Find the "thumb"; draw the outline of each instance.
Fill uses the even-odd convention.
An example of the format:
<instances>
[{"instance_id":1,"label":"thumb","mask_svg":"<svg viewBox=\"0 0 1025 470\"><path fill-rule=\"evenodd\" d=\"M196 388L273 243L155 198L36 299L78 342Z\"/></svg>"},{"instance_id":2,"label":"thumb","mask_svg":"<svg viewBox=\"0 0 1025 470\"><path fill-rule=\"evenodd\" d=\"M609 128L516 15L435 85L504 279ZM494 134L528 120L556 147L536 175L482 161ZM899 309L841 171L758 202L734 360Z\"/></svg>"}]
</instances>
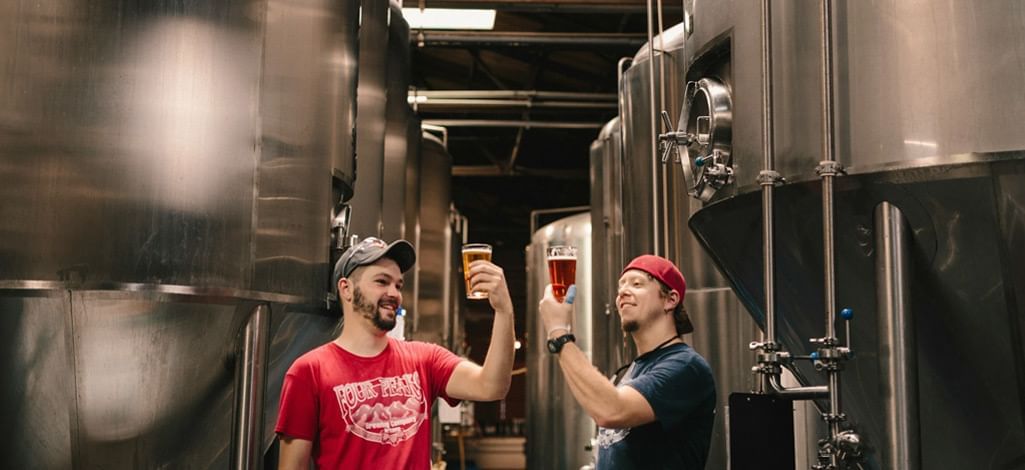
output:
<instances>
[{"instance_id":1,"label":"thumb","mask_svg":"<svg viewBox=\"0 0 1025 470\"><path fill-rule=\"evenodd\" d=\"M569 287L565 299L565 303L569 304L573 304L577 293L577 289L575 284Z\"/></svg>"}]
</instances>

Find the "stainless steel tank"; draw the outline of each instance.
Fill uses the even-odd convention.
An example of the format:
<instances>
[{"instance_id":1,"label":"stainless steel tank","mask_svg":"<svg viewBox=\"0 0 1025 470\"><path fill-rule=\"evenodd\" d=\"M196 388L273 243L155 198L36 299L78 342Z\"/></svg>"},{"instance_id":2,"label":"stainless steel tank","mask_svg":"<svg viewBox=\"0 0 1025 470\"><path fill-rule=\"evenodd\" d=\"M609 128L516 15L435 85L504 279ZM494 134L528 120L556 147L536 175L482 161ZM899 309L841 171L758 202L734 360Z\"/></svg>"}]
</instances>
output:
<instances>
[{"instance_id":1,"label":"stainless steel tank","mask_svg":"<svg viewBox=\"0 0 1025 470\"><path fill-rule=\"evenodd\" d=\"M406 188L406 173L411 147L419 145L420 134L410 135L411 121L417 121L415 127L419 128L419 120L414 115L407 101L410 72L409 31L408 23L402 18L401 7L393 1L390 7L386 85L385 131L383 145L383 156L381 194L381 210L382 236L388 240L408 238L406 224L406 192L417 188Z\"/></svg>"},{"instance_id":2,"label":"stainless steel tank","mask_svg":"<svg viewBox=\"0 0 1025 470\"><path fill-rule=\"evenodd\" d=\"M413 310L411 329L411 338L431 342L452 347L452 326L454 297L459 287L454 281L453 273L461 255L453 248L459 246L460 240L454 236L451 200L451 157L443 143L431 134L423 133L419 163L419 206L416 230L414 239L418 249L418 261L413 271L415 304L407 307Z\"/></svg>"},{"instance_id":3,"label":"stainless steel tank","mask_svg":"<svg viewBox=\"0 0 1025 470\"><path fill-rule=\"evenodd\" d=\"M578 344L587 356L592 358L607 345L596 342L592 334L594 324L592 284L593 261L591 231L591 216L589 212L563 218L540 228L533 234L527 249L527 298L534 301L528 301L527 321L527 468L548 468L575 469L592 462L591 439L594 435L595 424L573 397L559 367L556 356L547 352L546 335L537 309L537 300L541 298L549 279L545 252L550 245L571 245L577 247L577 300L575 304L574 331Z\"/></svg>"},{"instance_id":4,"label":"stainless steel tank","mask_svg":"<svg viewBox=\"0 0 1025 470\"><path fill-rule=\"evenodd\" d=\"M352 211L349 234L364 238L369 236L382 237L384 230L383 210L384 152L385 144L389 54L391 50L390 39L391 8L389 0L362 1L359 35L359 44L370 47L359 47L357 100L358 104L357 116L359 125L355 128L356 147L355 184L354 195L349 203ZM408 44L402 46L408 49Z\"/></svg>"},{"instance_id":5,"label":"stainless steel tank","mask_svg":"<svg viewBox=\"0 0 1025 470\"><path fill-rule=\"evenodd\" d=\"M590 149L592 275L592 303L593 339L595 345L593 359L594 365L606 375L610 375L621 365L629 361L634 355L633 344L625 340L616 308L617 285L620 273L629 260L623 258L624 231L622 210L623 172L621 121L616 117L609 121L602 129Z\"/></svg>"},{"instance_id":6,"label":"stainless steel tank","mask_svg":"<svg viewBox=\"0 0 1025 470\"><path fill-rule=\"evenodd\" d=\"M258 455L271 438L281 374L298 354L327 339L336 320L322 313L328 274L328 218L332 203L331 175L351 183L358 2L352 1L314 2L82 2L53 0L4 2L0 9L0 234L0 359L5 374L0 389L0 426L16 431L0 445L0 467L14 468L226 468L233 459L236 406L242 385L235 366L246 358L240 347L243 327L260 305L269 306L268 343L264 414L251 415Z\"/></svg>"},{"instance_id":7,"label":"stainless steel tank","mask_svg":"<svg viewBox=\"0 0 1025 470\"><path fill-rule=\"evenodd\" d=\"M938 2L833 2L832 118L835 156L848 175L837 178L834 209L837 306L854 309L850 344L856 356L845 364L839 389L846 427L854 428L865 442L863 468L995 468L1019 466L1025 457L1025 274L1020 265L1025 256L1025 133L1020 123L1025 121L1025 22L1019 1L996 1L952 6ZM822 196L816 168L824 158L821 3L772 2L773 109L776 169L790 182L776 190L776 286L779 315L779 338L792 354L806 354L812 349L807 340L824 336L826 322ZM696 212L689 222L758 323L764 322L760 191L756 179L762 168L762 87L759 9L744 1L688 1L693 30L682 53L687 81L717 79L732 95L730 137L715 144L728 144L734 180L709 197L711 204ZM806 361L797 364L805 383L824 384L826 379ZM892 225L908 239L896 262L890 257ZM893 225L876 214L884 201L904 214ZM895 275L904 279L903 292L887 282ZM894 327L897 318L909 326Z\"/></svg>"},{"instance_id":8,"label":"stainless steel tank","mask_svg":"<svg viewBox=\"0 0 1025 470\"><path fill-rule=\"evenodd\" d=\"M657 253L673 261L688 280L684 304L695 326L695 332L684 337L709 363L714 373L717 391L717 412L706 469L725 468L728 460L726 424L728 397L731 392L752 390L753 382L747 345L756 337L758 329L713 263L687 226L688 220L702 205L686 195L689 188L680 167L671 160L663 164L652 150L651 120L661 111L667 111L672 122L677 122L685 97L685 75L687 62L684 48L685 24L673 25L654 39L655 48L654 63L649 59L649 44L642 47L623 76L621 103L621 128L624 133L621 170L610 164L604 165L605 178L592 177L592 193L596 183L609 186L599 191L607 196L602 205L611 205L604 210L613 227L623 232L623 254L609 266L607 296L614 309L615 286L622 268L635 256L646 253ZM650 64L654 64L655 110L651 108ZM603 147L609 154L602 162L614 162L617 148L606 143ZM594 145L615 131L603 132ZM660 118L657 122L659 132L665 132ZM617 212L622 214L619 223L614 222Z\"/></svg>"}]
</instances>

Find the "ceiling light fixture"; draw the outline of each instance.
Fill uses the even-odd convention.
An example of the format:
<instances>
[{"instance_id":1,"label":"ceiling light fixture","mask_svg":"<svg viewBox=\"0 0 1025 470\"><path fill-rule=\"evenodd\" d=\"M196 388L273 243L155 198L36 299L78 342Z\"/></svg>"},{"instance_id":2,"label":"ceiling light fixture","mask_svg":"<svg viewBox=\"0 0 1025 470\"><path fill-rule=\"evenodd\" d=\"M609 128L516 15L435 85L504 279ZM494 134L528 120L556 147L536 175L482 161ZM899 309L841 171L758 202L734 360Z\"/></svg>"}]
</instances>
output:
<instances>
[{"instance_id":1,"label":"ceiling light fixture","mask_svg":"<svg viewBox=\"0 0 1025 470\"><path fill-rule=\"evenodd\" d=\"M466 30L493 30L497 10L489 9L459 9L427 8L422 10L418 8L403 8L402 13L411 29L443 29Z\"/></svg>"}]
</instances>

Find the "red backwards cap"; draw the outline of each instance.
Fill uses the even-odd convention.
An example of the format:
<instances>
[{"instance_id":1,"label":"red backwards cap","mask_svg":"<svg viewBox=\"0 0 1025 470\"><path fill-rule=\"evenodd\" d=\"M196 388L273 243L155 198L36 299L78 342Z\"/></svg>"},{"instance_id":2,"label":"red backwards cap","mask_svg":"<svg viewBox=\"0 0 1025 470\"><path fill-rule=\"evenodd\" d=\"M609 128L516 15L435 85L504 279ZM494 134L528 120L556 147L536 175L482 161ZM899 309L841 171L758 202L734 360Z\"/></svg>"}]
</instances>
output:
<instances>
[{"instance_id":1,"label":"red backwards cap","mask_svg":"<svg viewBox=\"0 0 1025 470\"><path fill-rule=\"evenodd\" d=\"M680 300L682 303L686 289L686 282L682 274L673 263L666 259L658 256L650 255L641 255L631 261L624 269L621 275L632 269L640 270L649 274L670 288L677 291L680 296Z\"/></svg>"}]
</instances>

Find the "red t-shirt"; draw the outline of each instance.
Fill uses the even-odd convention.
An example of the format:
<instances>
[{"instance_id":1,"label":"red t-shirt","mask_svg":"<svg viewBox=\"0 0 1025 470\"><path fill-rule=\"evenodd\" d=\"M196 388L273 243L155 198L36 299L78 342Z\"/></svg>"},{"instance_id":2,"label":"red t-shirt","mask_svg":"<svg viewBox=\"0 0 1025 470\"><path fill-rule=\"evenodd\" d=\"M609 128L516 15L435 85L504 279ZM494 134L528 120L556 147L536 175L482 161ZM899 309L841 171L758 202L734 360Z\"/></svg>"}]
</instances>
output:
<instances>
[{"instance_id":1,"label":"red t-shirt","mask_svg":"<svg viewBox=\"0 0 1025 470\"><path fill-rule=\"evenodd\" d=\"M436 397L441 397L454 406L459 402L445 395L446 385L454 369L463 359L441 347L430 343L400 341L389 338L387 347L375 357L361 357L348 352L333 342L320 346L297 359L286 373L282 390L279 415L275 431L279 434L314 442L312 456L319 469L429 469L431 457L431 408Z\"/></svg>"}]
</instances>

